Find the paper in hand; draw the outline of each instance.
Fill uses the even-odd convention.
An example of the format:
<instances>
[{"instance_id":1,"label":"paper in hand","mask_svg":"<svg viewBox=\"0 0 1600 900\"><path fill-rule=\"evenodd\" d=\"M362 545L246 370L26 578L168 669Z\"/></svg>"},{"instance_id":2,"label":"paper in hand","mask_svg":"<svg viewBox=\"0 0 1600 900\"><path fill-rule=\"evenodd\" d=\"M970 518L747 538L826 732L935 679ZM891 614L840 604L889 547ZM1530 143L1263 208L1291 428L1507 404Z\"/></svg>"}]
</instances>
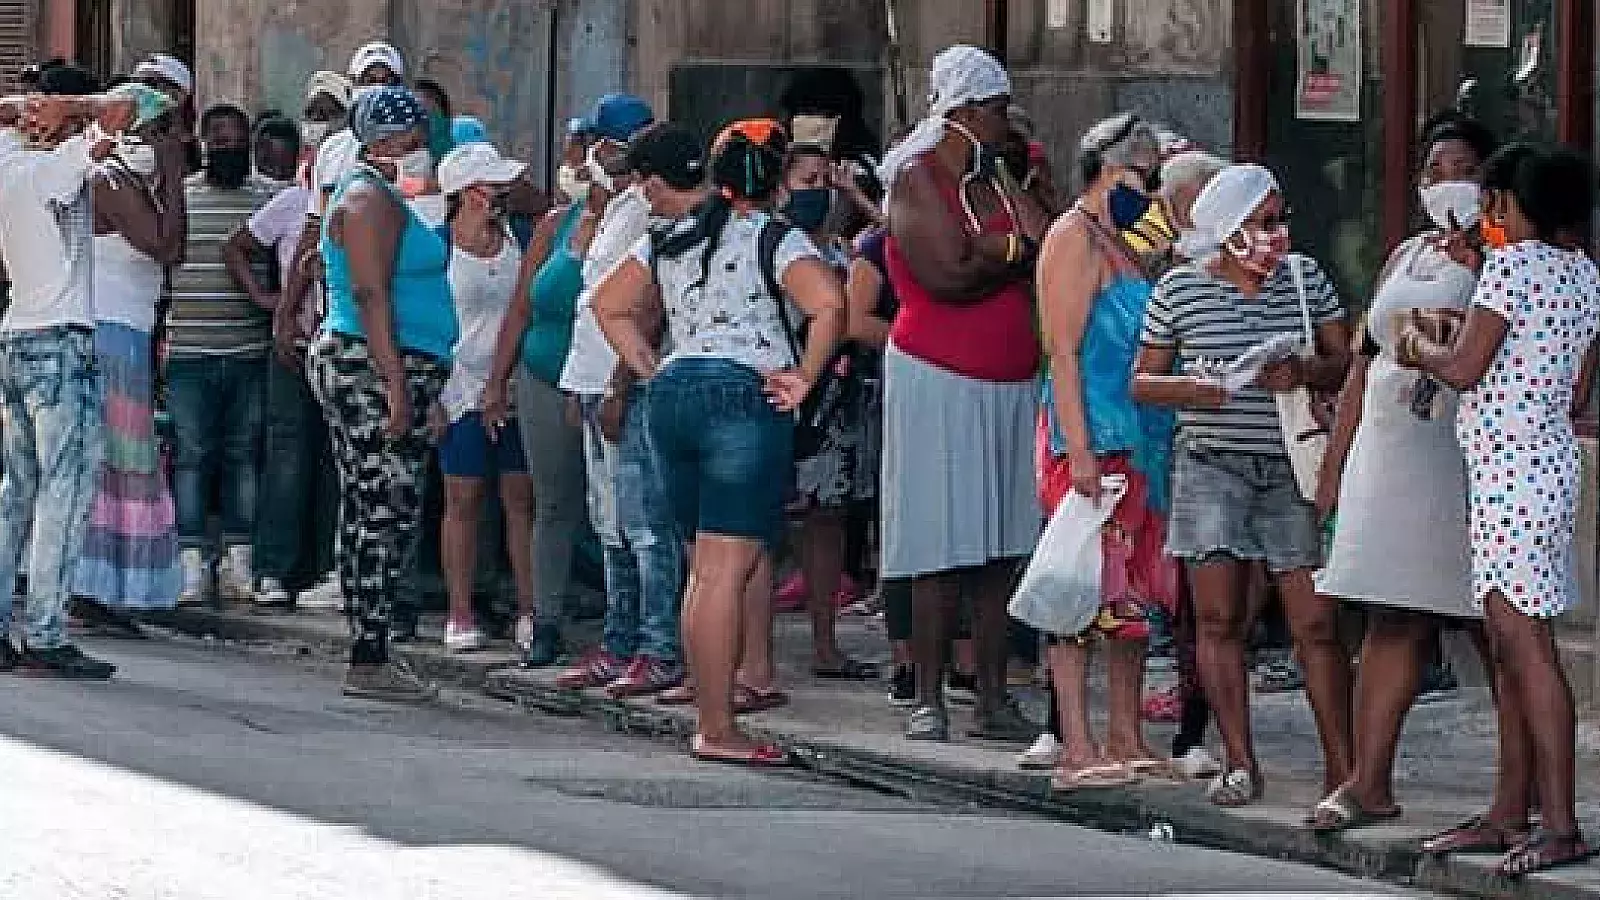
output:
<instances>
[{"instance_id":1,"label":"paper in hand","mask_svg":"<svg viewBox=\"0 0 1600 900\"><path fill-rule=\"evenodd\" d=\"M1223 372L1219 380L1224 389L1230 394L1235 394L1252 384L1266 367L1294 356L1301 346L1301 340L1297 335L1283 334L1268 339L1251 347L1229 364Z\"/></svg>"}]
</instances>

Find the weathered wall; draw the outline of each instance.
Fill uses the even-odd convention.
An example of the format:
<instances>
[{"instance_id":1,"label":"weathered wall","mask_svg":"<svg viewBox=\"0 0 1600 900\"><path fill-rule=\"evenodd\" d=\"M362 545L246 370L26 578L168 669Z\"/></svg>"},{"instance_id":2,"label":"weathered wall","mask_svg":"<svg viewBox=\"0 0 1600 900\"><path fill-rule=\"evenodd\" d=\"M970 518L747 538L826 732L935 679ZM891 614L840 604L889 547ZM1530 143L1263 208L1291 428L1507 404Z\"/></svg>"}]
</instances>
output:
<instances>
[{"instance_id":1,"label":"weathered wall","mask_svg":"<svg viewBox=\"0 0 1600 900\"><path fill-rule=\"evenodd\" d=\"M111 9L110 17L111 29L109 53L109 62L114 72L127 72L141 60L156 52L175 52L170 39L176 25L175 0L109 0ZM201 2L196 5L203 9L209 3Z\"/></svg>"}]
</instances>

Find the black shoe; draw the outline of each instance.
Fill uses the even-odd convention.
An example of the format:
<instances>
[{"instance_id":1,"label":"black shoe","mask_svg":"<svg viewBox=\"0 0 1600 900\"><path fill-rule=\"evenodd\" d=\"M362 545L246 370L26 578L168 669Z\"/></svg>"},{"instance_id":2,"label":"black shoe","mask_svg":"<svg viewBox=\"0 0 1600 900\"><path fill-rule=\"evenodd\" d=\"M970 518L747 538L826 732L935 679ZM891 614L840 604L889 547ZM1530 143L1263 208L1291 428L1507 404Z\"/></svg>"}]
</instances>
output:
<instances>
[{"instance_id":1,"label":"black shoe","mask_svg":"<svg viewBox=\"0 0 1600 900\"><path fill-rule=\"evenodd\" d=\"M21 656L8 639L0 637L0 672L9 672L14 669Z\"/></svg>"},{"instance_id":2,"label":"black shoe","mask_svg":"<svg viewBox=\"0 0 1600 900\"><path fill-rule=\"evenodd\" d=\"M965 673L958 670L953 670L948 673L946 683L946 695L949 701L956 704L969 706L977 703L976 673Z\"/></svg>"},{"instance_id":3,"label":"black shoe","mask_svg":"<svg viewBox=\"0 0 1600 900\"><path fill-rule=\"evenodd\" d=\"M1459 683L1451 668L1447 666L1429 666L1426 670L1416 699L1416 703L1428 703L1454 699L1459 689Z\"/></svg>"},{"instance_id":4,"label":"black shoe","mask_svg":"<svg viewBox=\"0 0 1600 900\"><path fill-rule=\"evenodd\" d=\"M397 644L417 641L419 620L419 613L418 608L410 604L396 604L392 611L389 638L390 642Z\"/></svg>"},{"instance_id":5,"label":"black shoe","mask_svg":"<svg viewBox=\"0 0 1600 900\"><path fill-rule=\"evenodd\" d=\"M900 708L910 707L916 703L917 697L917 691L914 667L909 664L900 664L895 667L891 680L891 686L888 696L891 705Z\"/></svg>"},{"instance_id":6,"label":"black shoe","mask_svg":"<svg viewBox=\"0 0 1600 900\"><path fill-rule=\"evenodd\" d=\"M562 644L559 629L552 625L536 624L533 637L521 661L522 666L528 668L545 668L555 665L560 656Z\"/></svg>"},{"instance_id":7,"label":"black shoe","mask_svg":"<svg viewBox=\"0 0 1600 900\"><path fill-rule=\"evenodd\" d=\"M15 663L18 675L85 680L109 680L117 670L114 665L85 655L71 644L47 650L24 649Z\"/></svg>"}]
</instances>

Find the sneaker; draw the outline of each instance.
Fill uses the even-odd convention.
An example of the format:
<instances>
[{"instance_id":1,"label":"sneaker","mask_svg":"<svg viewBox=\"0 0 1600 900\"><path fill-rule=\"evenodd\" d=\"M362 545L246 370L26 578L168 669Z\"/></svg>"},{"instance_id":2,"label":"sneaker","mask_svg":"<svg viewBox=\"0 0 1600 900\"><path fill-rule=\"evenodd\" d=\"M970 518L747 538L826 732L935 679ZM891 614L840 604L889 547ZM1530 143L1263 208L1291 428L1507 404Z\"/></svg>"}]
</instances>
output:
<instances>
[{"instance_id":1,"label":"sneaker","mask_svg":"<svg viewBox=\"0 0 1600 900\"><path fill-rule=\"evenodd\" d=\"M1008 696L1000 707L975 717L974 724L968 732L969 737L990 741L1021 744L1028 744L1039 732L1041 726L1027 717L1014 698Z\"/></svg>"},{"instance_id":2,"label":"sneaker","mask_svg":"<svg viewBox=\"0 0 1600 900\"><path fill-rule=\"evenodd\" d=\"M781 582L774 592L774 605L776 610L782 612L791 612L806 608L809 600L809 587L803 573L798 570Z\"/></svg>"},{"instance_id":3,"label":"sneaker","mask_svg":"<svg viewBox=\"0 0 1600 900\"><path fill-rule=\"evenodd\" d=\"M182 586L177 602L181 605L203 604L209 601L208 580L209 573L202 551L197 548L187 548L180 551L180 564L182 575Z\"/></svg>"},{"instance_id":4,"label":"sneaker","mask_svg":"<svg viewBox=\"0 0 1600 900\"><path fill-rule=\"evenodd\" d=\"M321 581L313 587L298 594L294 599L294 607L298 610L344 612L344 599L337 577Z\"/></svg>"},{"instance_id":5,"label":"sneaker","mask_svg":"<svg viewBox=\"0 0 1600 900\"><path fill-rule=\"evenodd\" d=\"M1051 732L1041 733L1029 748L1017 756L1017 766L1026 770L1045 770L1054 769L1060 760L1062 745Z\"/></svg>"},{"instance_id":6,"label":"sneaker","mask_svg":"<svg viewBox=\"0 0 1600 900\"><path fill-rule=\"evenodd\" d=\"M19 661L20 655L8 638L0 637L0 672L9 672L13 670Z\"/></svg>"},{"instance_id":7,"label":"sneaker","mask_svg":"<svg viewBox=\"0 0 1600 900\"><path fill-rule=\"evenodd\" d=\"M488 639L484 632L474 625L462 626L452 622L447 622L445 627L444 646L451 653L465 653L483 650L488 644Z\"/></svg>"},{"instance_id":8,"label":"sneaker","mask_svg":"<svg viewBox=\"0 0 1600 900\"><path fill-rule=\"evenodd\" d=\"M621 675L625 661L608 653L601 648L595 648L582 656L574 665L556 679L556 686L561 689L578 690L608 685Z\"/></svg>"},{"instance_id":9,"label":"sneaker","mask_svg":"<svg viewBox=\"0 0 1600 900\"><path fill-rule=\"evenodd\" d=\"M1186 779L1193 780L1211 779L1223 773L1223 764L1204 747L1193 747L1182 756L1173 761L1173 768Z\"/></svg>"},{"instance_id":10,"label":"sneaker","mask_svg":"<svg viewBox=\"0 0 1600 900\"><path fill-rule=\"evenodd\" d=\"M561 655L562 645L559 629L553 625L541 626L534 624L532 633L522 657L521 665L526 668L545 668L555 665Z\"/></svg>"},{"instance_id":11,"label":"sneaker","mask_svg":"<svg viewBox=\"0 0 1600 900\"><path fill-rule=\"evenodd\" d=\"M1426 670L1416 698L1417 703L1440 702L1456 698L1459 690L1459 683L1451 668L1443 665L1429 666Z\"/></svg>"},{"instance_id":12,"label":"sneaker","mask_svg":"<svg viewBox=\"0 0 1600 900\"><path fill-rule=\"evenodd\" d=\"M437 688L419 677L406 666L396 661L381 664L352 664L347 670L342 689L343 695L354 698L395 703L424 703L435 699L438 694Z\"/></svg>"},{"instance_id":13,"label":"sneaker","mask_svg":"<svg viewBox=\"0 0 1600 900\"><path fill-rule=\"evenodd\" d=\"M419 612L416 606L410 603L396 603L393 607L391 615L390 638L391 643L409 643L417 640L419 623Z\"/></svg>"},{"instance_id":14,"label":"sneaker","mask_svg":"<svg viewBox=\"0 0 1600 900\"><path fill-rule=\"evenodd\" d=\"M260 579L254 594L254 599L257 604L269 606L290 606L294 599L283 583L279 579L268 576Z\"/></svg>"},{"instance_id":15,"label":"sneaker","mask_svg":"<svg viewBox=\"0 0 1600 900\"><path fill-rule=\"evenodd\" d=\"M685 673L683 665L678 662L661 660L641 653L633 659L622 674L606 686L606 693L615 700L652 695L677 686L682 683Z\"/></svg>"},{"instance_id":16,"label":"sneaker","mask_svg":"<svg viewBox=\"0 0 1600 900\"><path fill-rule=\"evenodd\" d=\"M976 678L975 673L965 673L958 671L952 671L947 675L946 688L946 696L950 702L967 706L976 705L977 699Z\"/></svg>"},{"instance_id":17,"label":"sneaker","mask_svg":"<svg viewBox=\"0 0 1600 900\"><path fill-rule=\"evenodd\" d=\"M252 564L252 548L248 545L234 545L227 548L225 565L219 565L218 579L220 583L220 592L224 599L239 602L252 602L256 600Z\"/></svg>"},{"instance_id":18,"label":"sneaker","mask_svg":"<svg viewBox=\"0 0 1600 900\"><path fill-rule=\"evenodd\" d=\"M515 622L513 634L514 646L526 653L533 643L536 630L536 621L534 616L528 615L519 615Z\"/></svg>"},{"instance_id":19,"label":"sneaker","mask_svg":"<svg viewBox=\"0 0 1600 900\"><path fill-rule=\"evenodd\" d=\"M71 644L46 650L33 650L25 648L15 659L15 669L19 675L84 680L109 680L117 670L113 664L89 657Z\"/></svg>"},{"instance_id":20,"label":"sneaker","mask_svg":"<svg viewBox=\"0 0 1600 900\"><path fill-rule=\"evenodd\" d=\"M891 678L891 683L888 698L891 705L898 708L906 708L915 705L917 700L917 690L914 667L910 664L899 664L895 668Z\"/></svg>"}]
</instances>

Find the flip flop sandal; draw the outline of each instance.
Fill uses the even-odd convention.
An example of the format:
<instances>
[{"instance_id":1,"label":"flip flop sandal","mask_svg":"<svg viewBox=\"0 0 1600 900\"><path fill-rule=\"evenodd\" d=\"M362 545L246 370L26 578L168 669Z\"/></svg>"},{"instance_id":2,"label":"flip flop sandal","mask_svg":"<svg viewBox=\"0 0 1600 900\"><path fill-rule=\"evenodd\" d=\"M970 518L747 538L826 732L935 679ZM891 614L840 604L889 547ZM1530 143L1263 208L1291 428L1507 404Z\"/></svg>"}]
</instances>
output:
<instances>
[{"instance_id":1,"label":"flip flop sandal","mask_svg":"<svg viewBox=\"0 0 1600 900\"><path fill-rule=\"evenodd\" d=\"M794 761L791 755L781 747L775 744L762 744L748 751L730 753L719 750L708 750L701 737L697 735L691 742L691 757L699 761L754 768L781 768L793 765Z\"/></svg>"},{"instance_id":2,"label":"flip flop sandal","mask_svg":"<svg viewBox=\"0 0 1600 900\"><path fill-rule=\"evenodd\" d=\"M1176 780L1176 775L1171 761L1152 757L1122 761L1120 765L1139 778L1147 778L1159 780Z\"/></svg>"},{"instance_id":3,"label":"flip flop sandal","mask_svg":"<svg viewBox=\"0 0 1600 900\"><path fill-rule=\"evenodd\" d=\"M1584 862L1595 856L1595 850L1589 846L1580 833L1560 835L1537 828L1529 837L1506 855L1496 867L1496 872L1504 878L1518 879L1529 874Z\"/></svg>"},{"instance_id":4,"label":"flip flop sandal","mask_svg":"<svg viewBox=\"0 0 1600 900\"><path fill-rule=\"evenodd\" d=\"M1050 786L1052 792L1063 793L1087 789L1104 789L1129 786L1138 783L1139 777L1123 765L1111 764L1109 765L1093 765L1078 769L1066 770L1057 769L1052 775Z\"/></svg>"},{"instance_id":5,"label":"flip flop sandal","mask_svg":"<svg viewBox=\"0 0 1600 900\"><path fill-rule=\"evenodd\" d=\"M1358 803L1351 792L1340 787L1315 805L1306 822L1313 832L1320 834L1329 834L1395 820L1404 813L1398 805L1386 810L1367 810Z\"/></svg>"},{"instance_id":6,"label":"flip flop sandal","mask_svg":"<svg viewBox=\"0 0 1600 900\"><path fill-rule=\"evenodd\" d=\"M654 700L656 704L666 706L681 706L695 704L697 697L696 690L693 684L683 684L659 693Z\"/></svg>"},{"instance_id":7,"label":"flip flop sandal","mask_svg":"<svg viewBox=\"0 0 1600 900\"><path fill-rule=\"evenodd\" d=\"M815 678L826 680L874 681L881 679L881 667L876 663L863 661L848 657L844 657L838 666L829 668L813 668L813 674Z\"/></svg>"},{"instance_id":8,"label":"flip flop sandal","mask_svg":"<svg viewBox=\"0 0 1600 900\"><path fill-rule=\"evenodd\" d=\"M1236 769L1219 776L1210 783L1205 792L1206 799L1214 805L1223 808L1236 808L1249 805L1261 799L1264 791L1263 787L1251 772L1241 769Z\"/></svg>"},{"instance_id":9,"label":"flip flop sandal","mask_svg":"<svg viewBox=\"0 0 1600 900\"><path fill-rule=\"evenodd\" d=\"M739 715L759 713L785 707L790 701L789 694L774 688L761 690L737 683L734 689L734 712Z\"/></svg>"},{"instance_id":10,"label":"flip flop sandal","mask_svg":"<svg viewBox=\"0 0 1600 900\"><path fill-rule=\"evenodd\" d=\"M1485 815L1479 815L1424 840L1420 848L1425 855L1443 855L1461 853L1507 853L1525 838L1527 828L1493 823Z\"/></svg>"}]
</instances>

